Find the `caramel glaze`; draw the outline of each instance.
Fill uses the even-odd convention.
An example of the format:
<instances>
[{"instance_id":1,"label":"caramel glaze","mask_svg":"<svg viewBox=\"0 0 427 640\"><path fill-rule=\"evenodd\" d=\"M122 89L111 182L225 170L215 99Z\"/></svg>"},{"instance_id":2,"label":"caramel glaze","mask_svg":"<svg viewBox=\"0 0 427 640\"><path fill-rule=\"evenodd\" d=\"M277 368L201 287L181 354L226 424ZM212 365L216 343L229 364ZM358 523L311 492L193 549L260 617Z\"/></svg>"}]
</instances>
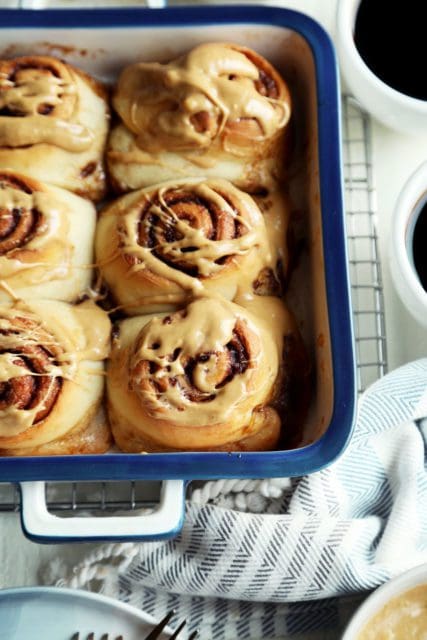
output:
<instances>
[{"instance_id":1,"label":"caramel glaze","mask_svg":"<svg viewBox=\"0 0 427 640\"><path fill-rule=\"evenodd\" d=\"M5 428L8 434L13 430L23 428L15 420L16 415L21 415L26 411L26 416L32 423L36 423L44 419L50 412L60 391L62 382L61 369L58 365L59 349L48 333L44 332L41 327L35 327L32 319L27 316L16 315L13 320L13 325L4 317L0 319L1 343L2 350L13 344L13 351L1 351L0 356L0 410L3 414L0 426L0 432L3 436ZM36 341L33 333L37 328L39 334ZM31 423L24 423L24 428Z\"/></svg>"},{"instance_id":2,"label":"caramel glaze","mask_svg":"<svg viewBox=\"0 0 427 640\"><path fill-rule=\"evenodd\" d=\"M31 303L16 301L0 307L0 450L15 451L42 446L58 439L66 439L73 432L81 431L96 411L102 396L103 380L103 361L109 353L110 324L107 314L90 302L75 306L56 301L39 301ZM101 440L106 441L103 433Z\"/></svg>"},{"instance_id":3,"label":"caramel glaze","mask_svg":"<svg viewBox=\"0 0 427 640\"><path fill-rule=\"evenodd\" d=\"M233 44L210 43L197 46L186 54L166 64L152 63L138 63L125 68L119 79L113 99L113 104L123 123L111 135L108 154L108 160L114 185L120 190L149 186L151 177L158 176L150 183L195 175L227 178L239 186L266 183L283 159L277 160L283 149L281 142L291 114L291 101L287 86L276 70L262 57L250 49Z\"/></svg>"},{"instance_id":4,"label":"caramel glaze","mask_svg":"<svg viewBox=\"0 0 427 640\"><path fill-rule=\"evenodd\" d=\"M98 227L96 243L97 259L101 270L117 301L130 315L174 308L196 296L213 290L232 300L240 286L250 289L263 270L268 270L275 280L277 266L283 257L279 252L279 242L282 229L276 229L277 241L270 245L263 216L252 198L224 180L194 180L166 183L125 196L103 211Z\"/></svg>"},{"instance_id":5,"label":"caramel glaze","mask_svg":"<svg viewBox=\"0 0 427 640\"><path fill-rule=\"evenodd\" d=\"M46 57L24 57L9 61L0 61L0 147L20 147L40 143L54 144L67 150L76 152L87 150L93 142L93 133L78 123L72 121L78 102L75 84L69 67L54 58Z\"/></svg>"},{"instance_id":6,"label":"caramel glaze","mask_svg":"<svg viewBox=\"0 0 427 640\"><path fill-rule=\"evenodd\" d=\"M236 304L214 295L199 298L180 311L170 315L145 316L124 320L114 341L107 379L110 418L115 439L119 447L126 451L197 450L263 450L275 447L279 441L281 425L280 416L274 404L279 398L283 381L281 358L284 348L285 336L296 331L295 322L280 299L241 293Z\"/></svg>"},{"instance_id":7,"label":"caramel glaze","mask_svg":"<svg viewBox=\"0 0 427 640\"><path fill-rule=\"evenodd\" d=\"M290 117L290 97L285 84L273 67L263 58L250 49L232 44L212 43L199 45L183 56L164 65L157 63L137 63L126 68L120 76L113 102L115 108L126 125L137 137L138 144L142 149L154 152L164 149L178 151L209 147L214 139L221 139L223 145L232 153L253 155L253 141L259 143L272 137L285 127Z\"/></svg>"},{"instance_id":8,"label":"caramel glaze","mask_svg":"<svg viewBox=\"0 0 427 640\"><path fill-rule=\"evenodd\" d=\"M92 270L88 263L93 262L93 239L96 217L96 211L92 204L65 191L39 182L16 172L0 170L0 282L10 287L16 294L26 298L49 298L73 301L86 289L90 286ZM10 299L4 291L0 291L0 301Z\"/></svg>"},{"instance_id":9,"label":"caramel glaze","mask_svg":"<svg viewBox=\"0 0 427 640\"><path fill-rule=\"evenodd\" d=\"M51 56L26 56L8 60L0 60L0 168L13 169L97 200L105 193L105 176L102 156L107 134L109 116L106 91L101 84L79 70Z\"/></svg>"},{"instance_id":10,"label":"caramel glaze","mask_svg":"<svg viewBox=\"0 0 427 640\"><path fill-rule=\"evenodd\" d=\"M9 172L0 172L0 279L7 280L25 270L28 284L35 284L54 277L64 277L68 274L72 249L66 241L69 227L67 217L70 213L63 203L59 202L48 190L34 180Z\"/></svg>"},{"instance_id":11,"label":"caramel glaze","mask_svg":"<svg viewBox=\"0 0 427 640\"><path fill-rule=\"evenodd\" d=\"M108 407L111 426L116 443L122 450L130 452L155 451L258 451L301 446L301 430L310 400L311 372L307 353L294 319L280 298L257 295L241 289L232 303L214 295L197 297L195 301L174 314L155 314L122 320L116 329L112 353L107 373Z\"/></svg>"}]
</instances>

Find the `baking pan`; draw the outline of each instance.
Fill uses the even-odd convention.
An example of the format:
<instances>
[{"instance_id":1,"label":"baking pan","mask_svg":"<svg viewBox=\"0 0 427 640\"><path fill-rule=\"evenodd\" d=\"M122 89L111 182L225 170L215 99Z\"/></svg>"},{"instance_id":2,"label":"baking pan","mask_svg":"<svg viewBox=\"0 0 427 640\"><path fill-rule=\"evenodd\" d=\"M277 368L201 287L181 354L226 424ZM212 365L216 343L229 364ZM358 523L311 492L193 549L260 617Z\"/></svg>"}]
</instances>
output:
<instances>
[{"instance_id":1,"label":"baking pan","mask_svg":"<svg viewBox=\"0 0 427 640\"><path fill-rule=\"evenodd\" d=\"M240 43L258 50L280 70L292 88L297 148L301 148L298 166L290 175L290 189L294 205L303 213L307 250L300 261L287 299L296 316L312 360L314 377L312 401L304 428L303 446L283 451L227 453L221 452L134 454L112 453L97 455L0 459L0 481L22 482L24 527L32 537L43 539L46 526L50 531L48 538L62 539L160 536L173 534L181 525L185 482L194 479L300 476L326 467L342 453L350 437L355 415L355 363L343 211L340 145L340 98L336 61L332 43L322 28L305 14L279 8L237 5L229 6L178 7L159 10L137 9L53 10L0 10L0 48L3 58L29 53L56 55L111 83L125 65L138 60L166 60L202 42L227 41ZM151 522L143 531L140 523L124 528L116 518L101 519L95 530L86 524L81 531L74 521L88 518L74 519L66 531L61 523L55 528L53 520L68 523L47 513L44 498L44 483L35 481L120 480L124 479L171 480L164 485L160 508L151 515ZM174 515L174 524L161 525L166 512Z\"/></svg>"}]
</instances>

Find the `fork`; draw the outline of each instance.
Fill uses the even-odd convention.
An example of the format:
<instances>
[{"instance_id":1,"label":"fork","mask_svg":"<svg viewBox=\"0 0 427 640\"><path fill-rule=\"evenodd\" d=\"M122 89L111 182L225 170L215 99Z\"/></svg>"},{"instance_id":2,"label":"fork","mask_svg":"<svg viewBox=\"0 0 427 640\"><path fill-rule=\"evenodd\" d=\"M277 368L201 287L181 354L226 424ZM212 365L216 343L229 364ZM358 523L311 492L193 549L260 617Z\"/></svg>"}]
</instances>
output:
<instances>
[{"instance_id":1,"label":"fork","mask_svg":"<svg viewBox=\"0 0 427 640\"><path fill-rule=\"evenodd\" d=\"M175 613L175 611L171 609L166 615L147 636L143 640L158 640L163 631ZM184 619L181 623L169 638L169 640L177 640L178 638L183 639L181 632L187 623ZM100 640L124 640L123 636L110 637L107 632L100 637ZM81 640L95 640L95 634L92 632L88 634L84 639L83 635ZM198 635L198 631L194 630L190 635L187 640L195 640ZM71 638L71 640L80 640L80 633L76 631Z\"/></svg>"}]
</instances>

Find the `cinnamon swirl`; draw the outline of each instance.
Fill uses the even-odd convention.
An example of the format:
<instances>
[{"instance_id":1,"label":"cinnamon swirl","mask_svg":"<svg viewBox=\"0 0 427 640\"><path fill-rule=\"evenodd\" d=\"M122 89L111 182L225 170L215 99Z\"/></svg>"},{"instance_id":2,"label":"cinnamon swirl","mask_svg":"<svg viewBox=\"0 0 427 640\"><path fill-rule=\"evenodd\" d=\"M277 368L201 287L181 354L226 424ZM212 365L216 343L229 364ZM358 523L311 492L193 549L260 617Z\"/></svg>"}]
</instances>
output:
<instances>
[{"instance_id":1,"label":"cinnamon swirl","mask_svg":"<svg viewBox=\"0 0 427 640\"><path fill-rule=\"evenodd\" d=\"M56 301L39 301L29 303L17 302L0 306L0 455L33 455L105 452L110 444L110 433L105 423L93 423L92 419L98 408L103 394L103 359L108 355L110 324L107 314L90 302L75 306Z\"/></svg>"},{"instance_id":2,"label":"cinnamon swirl","mask_svg":"<svg viewBox=\"0 0 427 640\"><path fill-rule=\"evenodd\" d=\"M253 304L257 313L218 297L199 298L174 314L131 318L121 322L113 344L112 353L107 372L108 411L115 441L122 450L130 452L176 450L267 450L277 447L281 429L281 418L275 404L280 407L284 370L281 360L286 335L296 331L294 321L278 298L258 298Z\"/></svg>"},{"instance_id":3,"label":"cinnamon swirl","mask_svg":"<svg viewBox=\"0 0 427 640\"><path fill-rule=\"evenodd\" d=\"M238 289L251 290L253 283L264 269L270 270L273 280L278 256L270 248L263 216L252 198L224 180L193 180L166 183L123 196L102 212L97 228L96 257L102 273L116 301L130 315L175 308L194 297L213 291L232 301Z\"/></svg>"},{"instance_id":4,"label":"cinnamon swirl","mask_svg":"<svg viewBox=\"0 0 427 640\"><path fill-rule=\"evenodd\" d=\"M59 188L46 185L15 172L0 170L0 283L4 283L17 296L26 300L40 298L74 301L92 284L93 242L95 230L96 214L94 206L86 200ZM6 291L0 288L0 303L11 299Z\"/></svg>"},{"instance_id":5,"label":"cinnamon swirl","mask_svg":"<svg viewBox=\"0 0 427 640\"><path fill-rule=\"evenodd\" d=\"M283 155L284 135L291 113L291 101L287 86L279 74L268 61L251 49L236 44L208 43L199 45L183 56L166 64L152 63L137 63L126 68L120 76L113 99L113 104L122 122L111 134L108 149L108 165L113 182L118 191L128 191L178 177L201 176L226 178L241 188L250 189L267 184L279 176L284 160Z\"/></svg>"},{"instance_id":6,"label":"cinnamon swirl","mask_svg":"<svg viewBox=\"0 0 427 640\"><path fill-rule=\"evenodd\" d=\"M79 70L50 56L27 56L8 60L0 60L0 169L12 169L35 178L70 190L94 200L100 199L105 191L105 177L103 163L103 154L108 128L108 109L105 90L99 83Z\"/></svg>"}]
</instances>

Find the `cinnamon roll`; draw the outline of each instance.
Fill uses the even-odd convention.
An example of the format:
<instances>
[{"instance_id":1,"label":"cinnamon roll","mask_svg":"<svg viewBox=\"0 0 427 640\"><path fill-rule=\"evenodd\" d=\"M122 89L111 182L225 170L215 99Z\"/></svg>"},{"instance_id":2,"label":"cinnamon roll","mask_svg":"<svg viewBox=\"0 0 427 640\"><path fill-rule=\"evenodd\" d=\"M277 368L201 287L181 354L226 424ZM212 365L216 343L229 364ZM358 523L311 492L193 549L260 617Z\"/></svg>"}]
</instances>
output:
<instances>
[{"instance_id":1,"label":"cinnamon roll","mask_svg":"<svg viewBox=\"0 0 427 640\"><path fill-rule=\"evenodd\" d=\"M109 116L105 90L102 85L78 69L49 56L26 56L8 60L0 60L0 169L9 168L30 176L38 180L54 184L94 200L100 199L105 191L105 174L103 164L103 156L107 133Z\"/></svg>"},{"instance_id":2,"label":"cinnamon roll","mask_svg":"<svg viewBox=\"0 0 427 640\"><path fill-rule=\"evenodd\" d=\"M291 214L291 203L285 191L263 189L252 196L262 214L267 232L267 236L272 258L272 266L263 268L253 283L253 291L259 295L275 295L283 297L289 273L292 254L292 248L289 241L289 233Z\"/></svg>"},{"instance_id":3,"label":"cinnamon roll","mask_svg":"<svg viewBox=\"0 0 427 640\"><path fill-rule=\"evenodd\" d=\"M8 286L0 289L0 303L10 299L6 288L24 300L40 298L73 301L92 285L93 243L96 220L96 210L90 202L62 189L44 184L15 172L0 170L0 283Z\"/></svg>"},{"instance_id":4,"label":"cinnamon roll","mask_svg":"<svg viewBox=\"0 0 427 640\"><path fill-rule=\"evenodd\" d=\"M39 301L29 303L17 302L0 306L0 455L32 455L104 452L110 445L111 435L105 423L92 421L99 407L103 392L104 381L103 360L108 355L110 324L107 314L90 301L77 306L56 301Z\"/></svg>"},{"instance_id":5,"label":"cinnamon roll","mask_svg":"<svg viewBox=\"0 0 427 640\"><path fill-rule=\"evenodd\" d=\"M270 250L263 216L252 198L224 180L193 180L166 183L125 195L102 212L97 228L96 243L96 257L103 276L117 303L130 315L176 308L192 298L213 291L232 301L239 288L251 290L253 283L264 269L268 269L275 278L276 254Z\"/></svg>"},{"instance_id":6,"label":"cinnamon roll","mask_svg":"<svg viewBox=\"0 0 427 640\"><path fill-rule=\"evenodd\" d=\"M121 322L114 341L107 373L108 411L115 441L122 450L130 452L176 450L268 450L277 447L281 430L281 419L276 404L280 407L284 368L281 362L285 335L295 331L294 321L278 298L260 298L254 303L257 313L218 297L209 297L196 300L183 309L172 314L129 318Z\"/></svg>"},{"instance_id":7,"label":"cinnamon roll","mask_svg":"<svg viewBox=\"0 0 427 640\"><path fill-rule=\"evenodd\" d=\"M284 135L291 113L291 101L287 85L270 63L251 49L236 44L209 43L199 45L186 54L166 64L152 63L138 63L125 68L119 79L113 99L113 104L122 122L112 132L108 147L108 164L113 183L118 191L128 191L178 177L201 176L226 178L241 188L252 189L269 183L280 175L283 164Z\"/></svg>"}]
</instances>

